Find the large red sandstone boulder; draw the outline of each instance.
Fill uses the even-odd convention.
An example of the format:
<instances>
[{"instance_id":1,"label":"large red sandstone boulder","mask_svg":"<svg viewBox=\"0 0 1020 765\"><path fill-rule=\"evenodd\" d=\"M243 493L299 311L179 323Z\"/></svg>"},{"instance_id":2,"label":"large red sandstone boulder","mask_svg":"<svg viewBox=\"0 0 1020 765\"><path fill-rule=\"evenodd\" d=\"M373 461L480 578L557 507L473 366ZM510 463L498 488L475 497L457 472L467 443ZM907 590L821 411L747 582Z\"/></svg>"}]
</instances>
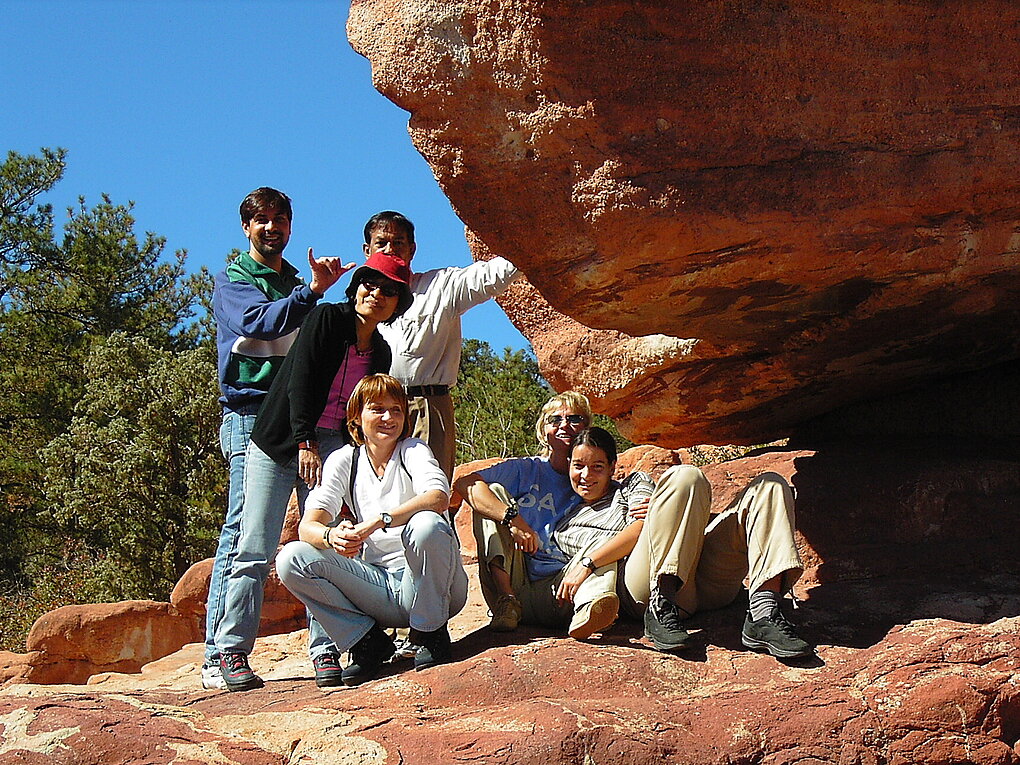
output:
<instances>
[{"instance_id":1,"label":"large red sandstone boulder","mask_svg":"<svg viewBox=\"0 0 1020 765\"><path fill-rule=\"evenodd\" d=\"M1016 233L1020 218L1015 170L1020 163L1020 83L1014 75L1020 52L1020 6L995 0L930 5L898 0L880 6L860 0L831 4L812 2L536 2L425 4L408 0L353 0L347 34L355 48L371 60L376 88L411 114L409 133L470 232L476 255L501 254L521 267L544 301L527 284L514 287L502 304L535 347L544 375L558 389L577 387L592 395L599 410L621 419L630 437L667 446L771 441L805 421L841 406L1020 357L1020 271ZM988 423L994 432L1016 434L1017 417Z\"/></svg>"},{"instance_id":2,"label":"large red sandstone boulder","mask_svg":"<svg viewBox=\"0 0 1020 765\"><path fill-rule=\"evenodd\" d=\"M635 471L641 471L647 473L656 480L667 470L671 467L682 463L681 456L678 452L651 445L638 445L619 454L615 473L615 477L619 479Z\"/></svg>"},{"instance_id":3,"label":"large red sandstone boulder","mask_svg":"<svg viewBox=\"0 0 1020 765\"><path fill-rule=\"evenodd\" d=\"M32 660L38 657L38 653L24 654L5 651L0 651L0 687L8 683L19 682L28 682L33 670Z\"/></svg>"},{"instance_id":4,"label":"large red sandstone boulder","mask_svg":"<svg viewBox=\"0 0 1020 765\"><path fill-rule=\"evenodd\" d=\"M198 619L181 613L168 603L149 601L124 601L115 603L64 606L44 614L33 625L26 639L26 645L34 667L25 677L33 682L83 682L92 674L105 671L134 672L150 661L176 651L183 645L200 639L203 633Z\"/></svg>"},{"instance_id":5,"label":"large red sandstone boulder","mask_svg":"<svg viewBox=\"0 0 1020 765\"><path fill-rule=\"evenodd\" d=\"M827 763L918 765L1015 765L1019 762L1020 702L1015 681L1020 665L1020 620L1009 618L981 626L932 619L895 628L882 640L870 646L821 645L818 662L789 666L738 649L740 611L726 610L699 621L695 636L698 647L684 658L659 654L639 640L639 627L623 625L602 641L579 643L529 629L500 638L483 631L457 637L457 663L416 674L405 664L392 667L380 679L357 689L325 693L314 687L309 669L294 667L271 678L264 689L243 694L201 692L186 666L161 678L109 678L87 688L11 686L0 692L0 764L136 765L155 762L383 764L445 765L457 761L545 765L612 762L652 765L678 760L693 765ZM278 650L263 643L252 657L256 665L263 663L262 652ZM300 652L301 633L287 643L292 652Z\"/></svg>"}]
</instances>

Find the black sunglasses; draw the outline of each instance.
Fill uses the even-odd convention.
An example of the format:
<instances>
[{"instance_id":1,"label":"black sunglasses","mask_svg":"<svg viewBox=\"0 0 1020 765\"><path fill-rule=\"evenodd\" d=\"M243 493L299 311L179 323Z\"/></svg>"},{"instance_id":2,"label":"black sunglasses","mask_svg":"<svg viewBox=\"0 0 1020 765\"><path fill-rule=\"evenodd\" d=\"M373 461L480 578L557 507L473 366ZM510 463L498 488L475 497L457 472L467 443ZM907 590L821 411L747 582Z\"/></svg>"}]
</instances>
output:
<instances>
[{"instance_id":1,"label":"black sunglasses","mask_svg":"<svg viewBox=\"0 0 1020 765\"><path fill-rule=\"evenodd\" d=\"M364 279L361 284L367 292L372 292L378 290L383 296L390 297L398 296L400 291L398 286L392 282L383 283L372 279Z\"/></svg>"},{"instance_id":2,"label":"black sunglasses","mask_svg":"<svg viewBox=\"0 0 1020 765\"><path fill-rule=\"evenodd\" d=\"M587 419L586 415L578 414L570 414L565 417L566 421L569 425L574 426L585 424ZM558 414L546 416L545 423L550 426L559 427L562 422L564 417Z\"/></svg>"}]
</instances>

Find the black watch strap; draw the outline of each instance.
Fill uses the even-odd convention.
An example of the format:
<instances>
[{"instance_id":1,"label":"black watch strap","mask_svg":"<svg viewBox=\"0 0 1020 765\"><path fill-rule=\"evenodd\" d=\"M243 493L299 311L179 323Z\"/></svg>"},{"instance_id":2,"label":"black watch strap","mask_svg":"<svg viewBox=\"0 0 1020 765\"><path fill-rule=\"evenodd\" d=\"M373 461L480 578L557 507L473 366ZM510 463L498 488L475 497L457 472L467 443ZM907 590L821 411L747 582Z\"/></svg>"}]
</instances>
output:
<instances>
[{"instance_id":1,"label":"black watch strap","mask_svg":"<svg viewBox=\"0 0 1020 765\"><path fill-rule=\"evenodd\" d=\"M515 501L511 500L507 507L504 517L501 522L505 526L509 527L514 518L516 518L519 514L519 510Z\"/></svg>"}]
</instances>

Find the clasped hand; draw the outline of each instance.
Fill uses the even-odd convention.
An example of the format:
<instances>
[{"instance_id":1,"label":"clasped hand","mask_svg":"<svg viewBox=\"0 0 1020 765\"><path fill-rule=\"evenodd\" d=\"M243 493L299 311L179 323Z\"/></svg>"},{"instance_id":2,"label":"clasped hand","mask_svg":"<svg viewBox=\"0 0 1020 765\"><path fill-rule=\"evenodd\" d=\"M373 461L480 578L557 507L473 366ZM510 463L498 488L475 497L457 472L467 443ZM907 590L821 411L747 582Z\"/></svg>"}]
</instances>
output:
<instances>
[{"instance_id":1,"label":"clasped hand","mask_svg":"<svg viewBox=\"0 0 1020 765\"><path fill-rule=\"evenodd\" d=\"M360 552L364 542L371 533L373 522L363 522L356 525L348 520L343 520L330 532L329 539L330 545L335 552L344 557L352 558L357 556Z\"/></svg>"},{"instance_id":2,"label":"clasped hand","mask_svg":"<svg viewBox=\"0 0 1020 765\"><path fill-rule=\"evenodd\" d=\"M581 585L591 573L590 568L576 564L567 571L559 585L556 592L556 599L562 602L573 602L578 590Z\"/></svg>"}]
</instances>

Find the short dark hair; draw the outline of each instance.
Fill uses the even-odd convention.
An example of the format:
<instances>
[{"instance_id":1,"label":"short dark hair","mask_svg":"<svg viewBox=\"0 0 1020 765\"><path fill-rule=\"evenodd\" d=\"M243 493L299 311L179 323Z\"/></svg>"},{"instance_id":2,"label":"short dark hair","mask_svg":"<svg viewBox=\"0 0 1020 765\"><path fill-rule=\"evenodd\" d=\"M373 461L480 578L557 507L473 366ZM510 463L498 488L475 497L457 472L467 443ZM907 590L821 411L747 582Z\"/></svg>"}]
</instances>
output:
<instances>
[{"instance_id":1,"label":"short dark hair","mask_svg":"<svg viewBox=\"0 0 1020 765\"><path fill-rule=\"evenodd\" d=\"M291 199L281 191L268 187L260 187L249 193L240 204L239 211L242 224L248 224L255 215L260 211L274 208L283 213L292 222L292 208Z\"/></svg>"},{"instance_id":2,"label":"short dark hair","mask_svg":"<svg viewBox=\"0 0 1020 765\"><path fill-rule=\"evenodd\" d=\"M577 434L571 442L569 453L572 457L573 452L577 447L585 445L601 449L607 457L608 462L613 465L617 460L617 449L615 440L607 430L597 426L593 426L583 430Z\"/></svg>"},{"instance_id":3,"label":"short dark hair","mask_svg":"<svg viewBox=\"0 0 1020 765\"><path fill-rule=\"evenodd\" d=\"M393 211L381 211L372 216L365 225L364 232L364 239L366 244L370 243L371 235L375 228L388 223L403 228L411 243L414 243L414 225L409 219L399 212Z\"/></svg>"}]
</instances>

